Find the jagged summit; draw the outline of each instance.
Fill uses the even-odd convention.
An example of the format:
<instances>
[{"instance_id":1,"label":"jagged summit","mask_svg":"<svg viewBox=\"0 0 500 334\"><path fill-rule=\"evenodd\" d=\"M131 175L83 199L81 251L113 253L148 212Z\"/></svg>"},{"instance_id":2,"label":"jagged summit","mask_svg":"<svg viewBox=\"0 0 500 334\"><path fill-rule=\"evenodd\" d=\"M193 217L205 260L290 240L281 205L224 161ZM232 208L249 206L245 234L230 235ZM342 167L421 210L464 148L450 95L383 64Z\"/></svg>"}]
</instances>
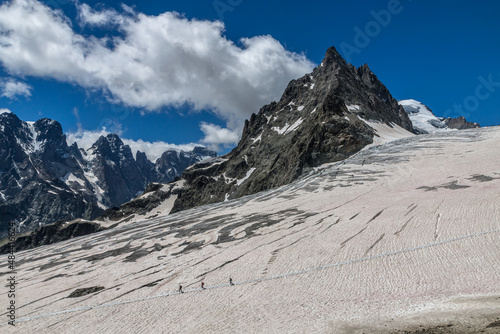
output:
<instances>
[{"instance_id":1,"label":"jagged summit","mask_svg":"<svg viewBox=\"0 0 500 334\"><path fill-rule=\"evenodd\" d=\"M290 182L309 169L320 164L344 159L372 142L376 131L365 122L377 122L393 126L398 126L413 133L411 123L403 109L366 65L358 69L346 63L333 46L327 52L324 60L313 72L290 82L279 101L265 106L256 114L252 114L249 120L245 122L241 140L236 148L226 156L226 161L208 167L204 165L200 171L196 167L185 171L184 177L189 185L202 185L187 188L186 193L180 195L175 203L174 211L190 207L196 203L204 203L234 198L279 186Z\"/></svg>"},{"instance_id":2,"label":"jagged summit","mask_svg":"<svg viewBox=\"0 0 500 334\"><path fill-rule=\"evenodd\" d=\"M44 225L61 220L71 220L76 218L95 219L109 207L118 206L132 199L143 192L150 182L171 182L189 165L217 154L204 148L197 148L190 152L176 152L172 155L168 151L154 163L148 160L145 154L140 152L134 157L130 148L115 134L102 135L87 151L80 149L76 143L69 146L61 126L57 121L45 118L32 122L21 121L13 112L0 109L0 206L0 238L5 237L8 223L16 219L20 222L21 232L30 231Z\"/></svg>"},{"instance_id":3,"label":"jagged summit","mask_svg":"<svg viewBox=\"0 0 500 334\"><path fill-rule=\"evenodd\" d=\"M341 63L347 65L347 63L344 59L338 52L334 46L331 46L331 47L327 49L324 59L321 64L320 67L331 64L336 63Z\"/></svg>"},{"instance_id":4,"label":"jagged summit","mask_svg":"<svg viewBox=\"0 0 500 334\"><path fill-rule=\"evenodd\" d=\"M381 131L392 131L404 136L412 135L413 128L406 113L367 65L358 68L346 63L333 46L327 51L323 62L310 73L291 81L286 88L280 100L262 107L258 113L254 114L245 122L241 139L236 147L224 157L199 163L184 171L182 178L175 187L165 187L158 191L176 190L167 196L173 205L171 211L175 212L203 204L220 202L280 186L291 182L314 167L324 163L342 160L378 140ZM163 214L169 210L163 209ZM129 205L136 206L137 202Z\"/></svg>"},{"instance_id":5,"label":"jagged summit","mask_svg":"<svg viewBox=\"0 0 500 334\"><path fill-rule=\"evenodd\" d=\"M41 119L35 122L23 122L13 113L2 113L0 119L0 185L0 237L6 235L7 224L16 218L20 223L20 229L24 232L55 221L59 219L71 219L81 216L93 218L101 213L90 182L85 180L84 172L80 166L81 155L78 150L67 145L66 139L58 122L48 119Z\"/></svg>"}]
</instances>

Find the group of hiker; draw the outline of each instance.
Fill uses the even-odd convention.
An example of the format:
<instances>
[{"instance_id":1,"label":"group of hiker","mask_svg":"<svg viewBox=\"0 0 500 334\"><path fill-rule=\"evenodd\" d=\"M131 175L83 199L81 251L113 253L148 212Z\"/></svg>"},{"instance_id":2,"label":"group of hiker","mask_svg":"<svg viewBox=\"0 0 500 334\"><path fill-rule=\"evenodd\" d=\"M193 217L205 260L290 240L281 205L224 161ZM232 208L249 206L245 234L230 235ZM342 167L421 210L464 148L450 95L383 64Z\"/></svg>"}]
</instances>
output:
<instances>
[{"instance_id":1,"label":"group of hiker","mask_svg":"<svg viewBox=\"0 0 500 334\"><path fill-rule=\"evenodd\" d=\"M179 284L179 287L178 292L180 293L184 293L183 288L181 284ZM229 283L231 286L234 285L233 281L231 277L229 277ZM204 282L201 282L201 289L204 290L206 289L205 286Z\"/></svg>"}]
</instances>

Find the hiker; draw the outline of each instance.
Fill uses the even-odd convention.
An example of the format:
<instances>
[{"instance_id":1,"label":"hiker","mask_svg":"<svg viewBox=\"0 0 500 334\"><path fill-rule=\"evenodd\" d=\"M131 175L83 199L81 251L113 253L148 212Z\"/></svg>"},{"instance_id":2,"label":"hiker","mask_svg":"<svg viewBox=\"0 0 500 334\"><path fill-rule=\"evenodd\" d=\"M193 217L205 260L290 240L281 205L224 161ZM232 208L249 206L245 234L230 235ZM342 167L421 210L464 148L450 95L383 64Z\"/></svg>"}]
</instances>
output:
<instances>
[{"instance_id":1,"label":"hiker","mask_svg":"<svg viewBox=\"0 0 500 334\"><path fill-rule=\"evenodd\" d=\"M231 277L230 276L229 281L230 285L234 285L234 284Z\"/></svg>"},{"instance_id":2,"label":"hiker","mask_svg":"<svg viewBox=\"0 0 500 334\"><path fill-rule=\"evenodd\" d=\"M182 285L179 284L179 291L178 289L179 293L184 293L182 289Z\"/></svg>"},{"instance_id":3,"label":"hiker","mask_svg":"<svg viewBox=\"0 0 500 334\"><path fill-rule=\"evenodd\" d=\"M204 282L201 282L201 288L204 289L205 289L204 284Z\"/></svg>"}]
</instances>

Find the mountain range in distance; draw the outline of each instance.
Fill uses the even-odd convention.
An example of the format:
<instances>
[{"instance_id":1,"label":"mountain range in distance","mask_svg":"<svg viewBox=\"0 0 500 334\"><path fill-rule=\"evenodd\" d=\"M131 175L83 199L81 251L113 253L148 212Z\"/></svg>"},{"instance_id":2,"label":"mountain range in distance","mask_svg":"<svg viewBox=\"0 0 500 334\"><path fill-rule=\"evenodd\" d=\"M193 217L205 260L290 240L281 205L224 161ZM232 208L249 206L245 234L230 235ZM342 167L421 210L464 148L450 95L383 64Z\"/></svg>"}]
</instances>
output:
<instances>
[{"instance_id":1,"label":"mountain range in distance","mask_svg":"<svg viewBox=\"0 0 500 334\"><path fill-rule=\"evenodd\" d=\"M155 162L150 161L145 153L138 151L134 156L130 148L115 133L102 136L87 150L78 147L77 143L68 144L59 122L45 118L34 122L21 121L13 112L3 111L0 116L0 237L5 237L8 223L16 219L20 224L20 232L27 232L60 220L71 220L76 218L95 219L110 207L118 206L141 194L151 182L168 183L178 177L187 166L204 159L215 157L216 153L203 147L196 147L191 151L166 150Z\"/></svg>"}]
</instances>

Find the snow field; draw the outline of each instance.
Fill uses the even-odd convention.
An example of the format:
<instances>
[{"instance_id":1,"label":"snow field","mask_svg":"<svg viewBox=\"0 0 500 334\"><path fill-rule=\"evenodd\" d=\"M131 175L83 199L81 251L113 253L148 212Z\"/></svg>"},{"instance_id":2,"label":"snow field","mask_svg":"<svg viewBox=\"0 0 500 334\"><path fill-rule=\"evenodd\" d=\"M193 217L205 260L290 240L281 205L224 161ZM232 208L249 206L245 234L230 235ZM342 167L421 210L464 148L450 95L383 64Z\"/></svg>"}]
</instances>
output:
<instances>
[{"instance_id":1,"label":"snow field","mask_svg":"<svg viewBox=\"0 0 500 334\"><path fill-rule=\"evenodd\" d=\"M86 333L91 332L108 333L173 332L177 333L220 332L346 332L351 324L374 325L415 317L430 312L461 312L472 299L500 296L498 284L500 280L500 156L491 154L500 143L500 128L490 128L408 138L367 149L346 161L326 165L290 185L243 198L146 220L135 221L100 233L18 253L20 295L18 317L28 319L18 323L17 330L44 333ZM78 298L66 298L75 288L105 286L103 291ZM176 294L178 284L182 284L186 293ZM228 286L228 277L233 277L236 286ZM206 282L207 290L199 291L201 281ZM133 262L129 257L147 252ZM185 248L204 241L199 247ZM4 324L2 330L13 330Z\"/></svg>"}]
</instances>

